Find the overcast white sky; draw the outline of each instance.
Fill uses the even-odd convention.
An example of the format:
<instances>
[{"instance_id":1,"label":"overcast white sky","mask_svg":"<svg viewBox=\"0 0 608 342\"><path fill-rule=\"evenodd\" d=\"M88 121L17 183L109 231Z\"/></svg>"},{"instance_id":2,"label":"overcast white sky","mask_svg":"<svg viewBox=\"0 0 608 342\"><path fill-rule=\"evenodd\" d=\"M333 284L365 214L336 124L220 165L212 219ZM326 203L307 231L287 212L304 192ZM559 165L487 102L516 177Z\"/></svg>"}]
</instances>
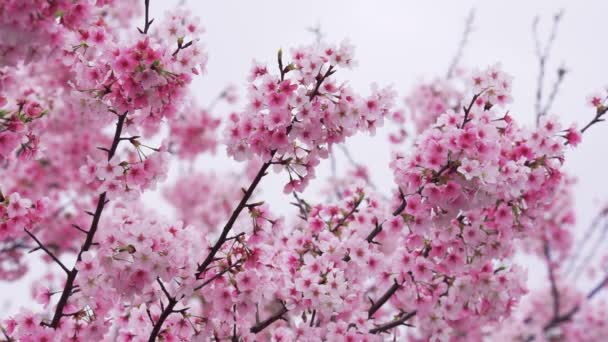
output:
<instances>
[{"instance_id":1,"label":"overcast white sky","mask_svg":"<svg viewBox=\"0 0 608 342\"><path fill-rule=\"evenodd\" d=\"M366 92L372 82L394 85L402 98L417 81L445 74L460 39L465 19L471 8L475 8L474 30L463 56L462 65L481 68L500 61L504 70L514 76L514 102L510 109L515 117L531 125L533 121L534 95L538 70L531 30L534 15L541 14L541 34L547 34L554 13L562 8L565 12L549 63L548 80L553 81L556 66L564 64L569 71L553 108L566 124L575 121L581 126L593 117L592 109L585 106L585 98L590 92L608 85L608 52L605 41L605 17L608 12L608 1L378 1L326 1L318 0L296 1L191 1L185 2L202 20L207 31L203 38L210 56L207 76L196 81L193 90L200 104L208 104L228 82L243 88L253 58L274 63L278 47L284 49L313 41L314 36L305 29L320 23L326 41L339 41L347 37L355 44L358 66L353 72L340 70L339 79L348 81L358 90ZM608 184L604 179L607 162L604 148L608 141L608 124L600 125L586 132L582 144L568 155L567 169L579 178L576 201L580 229L586 227L599 204L605 202ZM358 160L371 166L374 181L382 190L392 189L392 176L388 167L390 148L385 139L358 137L349 140L348 147ZM26 299L29 288L24 285L27 281L12 285L0 284L0 312L11 313L21 304L31 302ZM261 185L265 199L281 213L290 210L282 193L282 180L271 174ZM196 166L200 169L225 169L235 165L221 157L213 160L206 158ZM164 11L180 1L151 0L151 16L159 19ZM165 205L159 203L159 195L147 195L147 203L169 213ZM323 163L318 173L320 181L329 175L329 163ZM542 272L531 272L532 284L543 282ZM306 194L315 194L320 182L315 182ZM225 115L227 108L219 106L216 113ZM179 169L173 168L172 177L177 177Z\"/></svg>"}]
</instances>

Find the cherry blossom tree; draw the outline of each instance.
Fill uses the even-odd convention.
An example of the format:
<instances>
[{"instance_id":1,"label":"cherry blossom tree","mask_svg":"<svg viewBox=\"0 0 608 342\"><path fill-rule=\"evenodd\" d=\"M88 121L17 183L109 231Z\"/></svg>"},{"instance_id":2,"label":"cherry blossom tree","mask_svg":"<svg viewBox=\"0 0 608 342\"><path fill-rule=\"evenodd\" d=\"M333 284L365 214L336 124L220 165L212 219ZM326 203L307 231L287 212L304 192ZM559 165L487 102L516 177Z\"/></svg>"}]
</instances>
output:
<instances>
[{"instance_id":1,"label":"cherry blossom tree","mask_svg":"<svg viewBox=\"0 0 608 342\"><path fill-rule=\"evenodd\" d=\"M561 68L548 96L543 95L546 63L561 15L557 15L547 45L538 44L539 79L534 127L524 127L510 113L513 78L498 64L476 68L462 68L461 58L474 21L471 13L458 49L446 75L420 85L405 95L405 108L399 108L397 90L373 83L364 95L351 88L342 71L356 68L355 47L346 40L336 44L325 42L318 28L316 42L278 50L274 63L254 62L246 78L245 103L223 117L216 111L215 103L235 104L238 90L233 86L219 85L216 97L191 93L191 82L206 73L207 61L202 22L186 8L175 8L160 18L150 18L151 1L6 0L0 4L0 107L0 279L15 282L27 274L32 252L38 252L50 269L32 285L33 296L43 309L22 308L17 314L3 317L0 325L5 341L372 341L395 340L429 341L525 340L598 340L607 335L606 305L595 300L608 282L604 265L596 266L595 285L587 292L572 281L594 259L598 247L584 248L604 223L608 210L601 211L589 231L577 242L574 235L573 178L563 170L566 152L575 149L588 129L604 120L608 108L608 93L602 90L588 99L591 110L581 129L549 114L566 70ZM371 181L372 166L357 161L343 143L356 134L375 134L386 122L391 124L393 190L383 194ZM344 178L333 175L318 198L303 196L323 160L331 160L340 149L353 166ZM547 263L547 288L528 292L525 267L514 259L519 252L537 256ZM261 180L284 175L283 193L294 204L292 215L280 215L265 200ZM180 219L174 220L142 202L141 195L165 183L170 165L178 165L183 173L160 191ZM202 171L193 168L198 156L212 157L220 149L242 165L238 171L223 173L210 166ZM143 17L137 26L129 18Z\"/></svg>"}]
</instances>

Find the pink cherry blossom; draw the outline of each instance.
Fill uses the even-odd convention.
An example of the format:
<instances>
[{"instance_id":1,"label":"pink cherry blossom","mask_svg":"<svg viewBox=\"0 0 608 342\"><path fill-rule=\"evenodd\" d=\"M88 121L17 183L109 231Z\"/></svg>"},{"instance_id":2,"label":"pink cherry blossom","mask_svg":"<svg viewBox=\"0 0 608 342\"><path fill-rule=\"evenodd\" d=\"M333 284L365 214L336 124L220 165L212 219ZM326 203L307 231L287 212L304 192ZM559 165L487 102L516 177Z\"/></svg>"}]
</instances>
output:
<instances>
[{"instance_id":1,"label":"pink cherry blossom","mask_svg":"<svg viewBox=\"0 0 608 342\"><path fill-rule=\"evenodd\" d=\"M238 109L228 108L238 102L237 86L221 87L211 95L191 92L194 80L206 72L208 58L202 22L188 8L177 7L154 19L154 1L7 0L0 5L0 122L0 280L29 280L28 268L37 256L46 268L31 284L31 296L39 305L1 318L0 327L7 340L24 341L393 341L571 340L600 341L606 336L606 305L598 299L608 283L605 271L608 259L597 246L583 254L586 243L602 241L607 210L602 207L588 232L577 233L574 197L576 181L563 169L588 128L605 120L608 108L604 89L588 98L591 111L580 124L564 123L557 115L538 114L537 127L525 128L511 113L513 83L517 81L496 64L418 83L405 97L405 108L395 108L396 90L372 83L369 94L359 94L346 76L359 72L351 42L334 44L323 41L278 51L273 63L254 62L246 76L244 101ZM390 190L374 184L379 168L344 144L352 136L377 133L386 123L391 124ZM528 289L527 268L516 257L538 258L546 266L546 280L539 289ZM269 199L270 183L280 184L292 210L281 211ZM331 178L322 177L323 160L348 159L349 169L333 168ZM238 168L217 162L222 149L235 161L247 161ZM160 211L154 190L159 188L168 211ZM321 191L314 194L307 186L317 177ZM593 286L584 290L575 285L580 276Z\"/></svg>"}]
</instances>

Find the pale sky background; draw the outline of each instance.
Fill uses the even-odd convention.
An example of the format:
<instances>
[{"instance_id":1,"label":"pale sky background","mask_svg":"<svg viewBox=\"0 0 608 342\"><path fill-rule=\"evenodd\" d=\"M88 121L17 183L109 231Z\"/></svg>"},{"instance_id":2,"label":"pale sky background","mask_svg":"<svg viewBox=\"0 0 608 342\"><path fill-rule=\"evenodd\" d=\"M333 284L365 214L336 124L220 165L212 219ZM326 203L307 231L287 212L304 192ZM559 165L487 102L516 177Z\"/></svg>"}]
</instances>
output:
<instances>
[{"instance_id":1,"label":"pale sky background","mask_svg":"<svg viewBox=\"0 0 608 342\"><path fill-rule=\"evenodd\" d=\"M538 68L531 28L533 17L541 15L540 30L543 39L548 34L554 13L561 9L565 11L548 65L547 88L554 81L556 68L564 64L568 71L552 112L560 116L564 124L578 122L580 128L594 116L593 109L586 106L585 100L587 95L608 85L608 52L605 41L605 17L608 12L608 1L345 1L325 1L319 0L297 1L192 1L186 1L189 8L201 18L206 30L203 40L209 53L208 74L195 81L192 91L200 104L207 104L229 83L239 86L241 98L252 59L275 63L277 50L314 42L314 37L306 28L320 24L327 42L338 42L347 37L355 46L358 67L351 71L340 70L336 77L348 81L356 89L366 94L370 84L393 85L399 94L399 103L418 81L445 74L459 42L466 18L471 8L476 8L473 30L462 60L461 66L482 68L500 61L504 70L514 76L512 114L521 122L532 125L534 118L534 100ZM576 202L579 230L586 228L600 205L608 198L608 183L603 178L607 164L605 148L608 142L608 123L602 123L586 132L581 145L567 155L566 169L577 177ZM346 145L357 160L370 166L374 183L386 191L393 188L392 175L388 167L391 149L384 135L389 129L384 128L376 138L362 136L350 139ZM31 274L17 284L0 283L0 318L14 311L21 305L31 306L28 283L37 277ZM292 209L282 192L283 178L271 173L261 184L264 199L279 213L290 213ZM237 165L227 159L222 146L216 158L204 158L195 166L199 169L227 170ZM529 258L521 258L522 262L530 266L530 284L534 287L546 282L542 265ZM317 171L318 177L303 197L314 198L323 180L330 175L329 162L324 162ZM175 6L179 1L151 0L151 16L159 21L165 10ZM169 215L173 214L156 194L146 194L146 203ZM344 170L346 165L343 155L337 151L338 170ZM215 109L215 115L227 115L229 108L221 105ZM179 168L173 167L169 182L179 175ZM40 269L39 263L32 273ZM580 284L586 288L591 284Z\"/></svg>"}]
</instances>

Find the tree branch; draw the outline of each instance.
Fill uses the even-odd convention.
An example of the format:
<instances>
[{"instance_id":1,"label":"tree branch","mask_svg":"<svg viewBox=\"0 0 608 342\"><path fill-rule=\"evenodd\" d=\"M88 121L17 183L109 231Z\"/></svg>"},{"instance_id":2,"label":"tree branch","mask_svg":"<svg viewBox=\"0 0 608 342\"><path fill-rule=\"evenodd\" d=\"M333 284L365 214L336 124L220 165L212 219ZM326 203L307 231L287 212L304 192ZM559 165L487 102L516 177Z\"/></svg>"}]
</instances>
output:
<instances>
[{"instance_id":1,"label":"tree branch","mask_svg":"<svg viewBox=\"0 0 608 342\"><path fill-rule=\"evenodd\" d=\"M252 327L251 326L250 332L256 334L260 332L269 326L276 321L282 318L284 314L289 310L287 309L284 304L283 307L277 312L268 318L260 322L259 322Z\"/></svg>"},{"instance_id":2,"label":"tree branch","mask_svg":"<svg viewBox=\"0 0 608 342\"><path fill-rule=\"evenodd\" d=\"M59 326L60 321L63 316L63 311L71 294L73 293L74 285L78 271L76 267L82 259L82 254L88 251L93 244L94 236L98 228L99 222L104 208L107 203L105 192L99 195L95 212L93 214L93 219L90 228L87 233L85 241L81 247L77 257L77 259L72 270L68 272L68 276L61 296L57 304L56 309L50 324L42 322L47 325L55 329ZM121 115L119 115L113 140L111 147L108 152L108 162L114 155L120 141L120 137L127 114L127 111Z\"/></svg>"},{"instance_id":3,"label":"tree branch","mask_svg":"<svg viewBox=\"0 0 608 342\"><path fill-rule=\"evenodd\" d=\"M345 215L339 220L334 228L330 229L330 231L335 231L340 227L344 225L348 219L354 215L357 211L364 198L364 194L361 194L355 201L352 209Z\"/></svg>"},{"instance_id":4,"label":"tree branch","mask_svg":"<svg viewBox=\"0 0 608 342\"><path fill-rule=\"evenodd\" d=\"M150 0L144 0L145 12L145 18L144 29L142 30L138 28L138 31L142 34L146 35L147 34L150 27L154 20L154 19L149 20L149 8Z\"/></svg>"},{"instance_id":5,"label":"tree branch","mask_svg":"<svg viewBox=\"0 0 608 342\"><path fill-rule=\"evenodd\" d=\"M372 305L368 311L368 317L370 318L386 303L395 292L401 288L401 284L399 284L395 279L394 282L390 288L375 302L374 301Z\"/></svg>"},{"instance_id":6,"label":"tree branch","mask_svg":"<svg viewBox=\"0 0 608 342\"><path fill-rule=\"evenodd\" d=\"M416 315L417 311L413 311L409 313L407 313L396 319L372 329L370 329L369 333L376 334L386 332L394 328L405 324L405 322L411 318Z\"/></svg>"},{"instance_id":7,"label":"tree branch","mask_svg":"<svg viewBox=\"0 0 608 342\"><path fill-rule=\"evenodd\" d=\"M606 120L601 117L608 111L608 107L604 107L602 106L597 109L595 117L585 126L581 129L581 133L583 133L593 125L600 122Z\"/></svg>"},{"instance_id":8,"label":"tree branch","mask_svg":"<svg viewBox=\"0 0 608 342\"><path fill-rule=\"evenodd\" d=\"M261 180L265 175L277 151L273 150L270 154L270 158L261 167L239 203L232 213L229 219L223 228L219 238L213 246L209 254L197 268L196 279L200 278L201 274L205 272L210 264L214 261L215 256L225 242L229 233L241 212L247 206L247 202L250 198ZM319 95L318 91L322 83L335 72L335 71L331 65L323 76L317 77L315 88L309 96L309 101L313 100L315 96ZM293 126L293 123L286 128L286 133L288 136Z\"/></svg>"},{"instance_id":9,"label":"tree branch","mask_svg":"<svg viewBox=\"0 0 608 342\"><path fill-rule=\"evenodd\" d=\"M550 250L548 242L545 241L544 246L544 253L546 260L548 272L551 288L551 293L553 304L553 317L555 318L559 316L560 310L560 295L557 286L552 263L550 255Z\"/></svg>"},{"instance_id":10,"label":"tree branch","mask_svg":"<svg viewBox=\"0 0 608 342\"><path fill-rule=\"evenodd\" d=\"M375 237L381 232L383 228L383 224L378 224L376 221L375 227L366 238L366 240L368 243L372 243Z\"/></svg>"},{"instance_id":11,"label":"tree branch","mask_svg":"<svg viewBox=\"0 0 608 342\"><path fill-rule=\"evenodd\" d=\"M465 22L465 27L455 55L454 56L449 67L446 77L448 79L452 78L454 72L460 61L469 37L472 31L472 27L474 20L475 13L475 9L473 7L469 12L469 13Z\"/></svg>"},{"instance_id":12,"label":"tree branch","mask_svg":"<svg viewBox=\"0 0 608 342\"><path fill-rule=\"evenodd\" d=\"M199 279L202 274L206 271L208 266L213 262L216 254L220 249L226 240L229 233L241 212L246 206L248 201L259 183L266 173L276 152L276 150L271 153L271 157L268 161L264 163L243 196L224 227L218 239L205 259L197 268L196 278Z\"/></svg>"},{"instance_id":13,"label":"tree branch","mask_svg":"<svg viewBox=\"0 0 608 342\"><path fill-rule=\"evenodd\" d=\"M549 109L558 90L559 85L563 78L565 71L561 72L562 68L558 69L558 77L549 100L543 109L542 103L546 63L550 55L550 52L557 35L557 31L563 12L562 10L554 15L553 25L551 29L550 35L543 49L541 46L538 30L539 17L537 16L534 20L532 26L533 35L535 43L535 51L538 59L539 67L539 73L537 79L536 101L535 105L536 117L536 125L538 126L541 116L545 115Z\"/></svg>"},{"instance_id":14,"label":"tree branch","mask_svg":"<svg viewBox=\"0 0 608 342\"><path fill-rule=\"evenodd\" d=\"M470 119L468 117L473 106L475 102L483 92L482 92L475 94L472 99L468 106L469 107L463 107L464 113L464 118L460 128L463 129L467 122L468 122L472 119Z\"/></svg>"},{"instance_id":15,"label":"tree branch","mask_svg":"<svg viewBox=\"0 0 608 342\"><path fill-rule=\"evenodd\" d=\"M39 248L43 250L48 255L68 274L70 273L69 269L48 249L37 239L35 235L25 228L24 227L24 231L38 244Z\"/></svg>"},{"instance_id":16,"label":"tree branch","mask_svg":"<svg viewBox=\"0 0 608 342\"><path fill-rule=\"evenodd\" d=\"M168 303L166 307L164 307L159 318L154 325L153 329L148 340L150 342L154 342L160 333L165 320L173 313L182 313L186 312L189 308L188 307L178 310L174 310L175 306L179 301L176 297L171 295L168 291L160 278L161 277L157 277L157 281L162 291L165 295L167 297ZM162 299L161 301L161 308L162 306ZM149 320L152 320L151 316Z\"/></svg>"}]
</instances>

